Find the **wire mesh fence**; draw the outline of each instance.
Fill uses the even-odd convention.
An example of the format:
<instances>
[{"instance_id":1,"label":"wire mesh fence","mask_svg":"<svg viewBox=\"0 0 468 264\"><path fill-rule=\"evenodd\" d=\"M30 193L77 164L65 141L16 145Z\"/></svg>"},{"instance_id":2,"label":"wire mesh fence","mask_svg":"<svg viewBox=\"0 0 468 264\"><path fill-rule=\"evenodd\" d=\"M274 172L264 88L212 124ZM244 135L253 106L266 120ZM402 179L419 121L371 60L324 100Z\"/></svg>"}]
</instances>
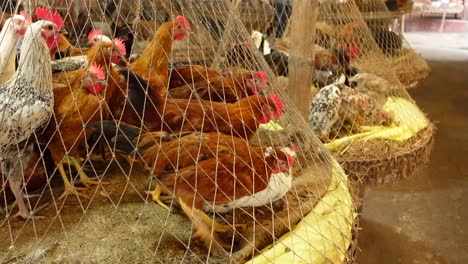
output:
<instances>
[{"instance_id":1,"label":"wire mesh fence","mask_svg":"<svg viewBox=\"0 0 468 264\"><path fill-rule=\"evenodd\" d=\"M10 11L12 16L2 27L0 57L4 70L13 65L13 70L0 87L0 154L2 165L1 187L0 258L1 262L135 262L194 263L244 262L254 257L258 261L343 261L352 242L353 208L344 173L290 101L263 57L258 51L231 1L196 1L184 0L162 1L58 1L24 1ZM259 20L251 27L269 24ZM261 251L272 243L272 249Z\"/></svg>"}]
</instances>

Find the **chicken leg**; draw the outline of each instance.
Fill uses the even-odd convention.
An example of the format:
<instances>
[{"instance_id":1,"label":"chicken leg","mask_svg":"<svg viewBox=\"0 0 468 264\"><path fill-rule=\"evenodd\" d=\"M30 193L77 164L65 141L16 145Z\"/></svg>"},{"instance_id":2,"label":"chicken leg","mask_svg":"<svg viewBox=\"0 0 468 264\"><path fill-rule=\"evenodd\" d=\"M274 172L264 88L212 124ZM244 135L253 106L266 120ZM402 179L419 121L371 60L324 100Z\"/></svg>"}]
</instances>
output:
<instances>
[{"instance_id":1,"label":"chicken leg","mask_svg":"<svg viewBox=\"0 0 468 264\"><path fill-rule=\"evenodd\" d=\"M80 182L84 185L89 188L92 184L98 185L101 184L108 184L108 182L98 181L94 180L93 178L89 178L84 171L80 160L74 157L70 157L70 159L72 162L79 175L80 178Z\"/></svg>"},{"instance_id":2,"label":"chicken leg","mask_svg":"<svg viewBox=\"0 0 468 264\"><path fill-rule=\"evenodd\" d=\"M183 201L179 199L179 203L183 211L193 223L196 229L192 236L194 238L199 238L204 244L208 249L212 244L221 247L225 249L230 249L231 245L226 243L219 238L218 233L232 232L234 230L228 225L220 224L200 210L186 205Z\"/></svg>"},{"instance_id":3,"label":"chicken leg","mask_svg":"<svg viewBox=\"0 0 468 264\"><path fill-rule=\"evenodd\" d=\"M2 159L1 164L2 175L5 175L10 185L10 188L15 198L19 211L12 217L21 217L26 220L27 219L43 219L43 217L34 215L48 204L43 205L32 210L29 209L24 200L24 194L22 189L23 177L23 168L25 168L30 161L33 149L32 145L25 148L24 152L20 155L17 164L12 164L12 160ZM9 154L15 154L13 153L4 155L12 159L14 156Z\"/></svg>"},{"instance_id":4,"label":"chicken leg","mask_svg":"<svg viewBox=\"0 0 468 264\"><path fill-rule=\"evenodd\" d=\"M80 192L83 191L87 190L87 188L75 187L72 185L68 179L67 175L65 172L63 165L63 163L59 163L57 167L64 183L64 191L60 197L59 196L59 200L60 200L71 194L87 198L89 196L87 195Z\"/></svg>"}]
</instances>

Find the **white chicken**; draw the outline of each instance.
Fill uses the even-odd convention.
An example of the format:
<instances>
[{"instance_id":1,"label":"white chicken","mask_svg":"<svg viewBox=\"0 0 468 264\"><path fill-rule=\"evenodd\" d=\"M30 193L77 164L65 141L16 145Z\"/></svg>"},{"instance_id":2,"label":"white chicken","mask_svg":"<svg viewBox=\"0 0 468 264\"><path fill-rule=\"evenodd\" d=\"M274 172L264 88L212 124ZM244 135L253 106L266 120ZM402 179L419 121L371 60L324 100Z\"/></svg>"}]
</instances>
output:
<instances>
[{"instance_id":1,"label":"white chicken","mask_svg":"<svg viewBox=\"0 0 468 264\"><path fill-rule=\"evenodd\" d=\"M0 33L0 84L2 84L9 80L14 74L15 72L16 47L19 39L25 32L26 28L30 25L30 21L23 15L14 15L13 17L9 18L5 21L4 25Z\"/></svg>"},{"instance_id":2,"label":"white chicken","mask_svg":"<svg viewBox=\"0 0 468 264\"><path fill-rule=\"evenodd\" d=\"M22 51L19 61L19 66L12 78L0 86L0 161L2 165L2 173L9 183L18 205L19 211L16 215L25 219L34 217L35 210L30 210L23 200L22 174L22 167L28 163L32 149L29 140L36 130L47 125L53 111L54 100L53 96L52 75L49 50L45 40L59 33L56 24L51 21L39 20L31 25L26 31L22 45Z\"/></svg>"}]
</instances>

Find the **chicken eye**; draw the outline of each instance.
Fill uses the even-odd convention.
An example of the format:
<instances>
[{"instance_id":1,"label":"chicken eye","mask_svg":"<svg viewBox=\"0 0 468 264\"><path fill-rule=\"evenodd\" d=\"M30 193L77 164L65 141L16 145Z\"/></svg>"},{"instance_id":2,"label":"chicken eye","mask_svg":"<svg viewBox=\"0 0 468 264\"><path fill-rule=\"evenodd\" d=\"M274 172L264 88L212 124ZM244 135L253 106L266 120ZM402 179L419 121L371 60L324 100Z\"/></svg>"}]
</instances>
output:
<instances>
[{"instance_id":1,"label":"chicken eye","mask_svg":"<svg viewBox=\"0 0 468 264\"><path fill-rule=\"evenodd\" d=\"M51 30L53 29L53 26L52 25L48 25L46 28L46 29Z\"/></svg>"},{"instance_id":2,"label":"chicken eye","mask_svg":"<svg viewBox=\"0 0 468 264\"><path fill-rule=\"evenodd\" d=\"M177 29L178 27L178 29L182 29L181 25L178 25Z\"/></svg>"}]
</instances>

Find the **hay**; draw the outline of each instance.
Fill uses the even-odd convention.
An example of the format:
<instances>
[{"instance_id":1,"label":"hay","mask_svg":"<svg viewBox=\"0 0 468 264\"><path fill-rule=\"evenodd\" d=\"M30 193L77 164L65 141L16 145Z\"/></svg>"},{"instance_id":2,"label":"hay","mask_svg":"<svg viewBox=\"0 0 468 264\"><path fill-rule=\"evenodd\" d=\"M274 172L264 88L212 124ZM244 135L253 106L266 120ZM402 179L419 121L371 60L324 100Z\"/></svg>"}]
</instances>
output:
<instances>
[{"instance_id":1,"label":"hay","mask_svg":"<svg viewBox=\"0 0 468 264\"><path fill-rule=\"evenodd\" d=\"M348 157L345 156L337 157L337 159L349 176L352 182L369 186L397 181L408 177L414 174L415 170L421 168L423 164L428 161L433 146L435 126L431 125L403 144L388 140L378 140L380 145L375 144L371 146L379 146L372 150L368 149L368 153L374 153L361 158L355 155ZM379 157L379 154L386 153ZM357 149L355 153L360 153ZM390 152L391 155L385 154Z\"/></svg>"},{"instance_id":2,"label":"hay","mask_svg":"<svg viewBox=\"0 0 468 264\"><path fill-rule=\"evenodd\" d=\"M402 48L393 55L389 61L390 61L395 71L395 73L402 84L406 89L409 89L421 87L422 85L429 75L430 69L426 61L418 54L414 50L407 48Z\"/></svg>"}]
</instances>

